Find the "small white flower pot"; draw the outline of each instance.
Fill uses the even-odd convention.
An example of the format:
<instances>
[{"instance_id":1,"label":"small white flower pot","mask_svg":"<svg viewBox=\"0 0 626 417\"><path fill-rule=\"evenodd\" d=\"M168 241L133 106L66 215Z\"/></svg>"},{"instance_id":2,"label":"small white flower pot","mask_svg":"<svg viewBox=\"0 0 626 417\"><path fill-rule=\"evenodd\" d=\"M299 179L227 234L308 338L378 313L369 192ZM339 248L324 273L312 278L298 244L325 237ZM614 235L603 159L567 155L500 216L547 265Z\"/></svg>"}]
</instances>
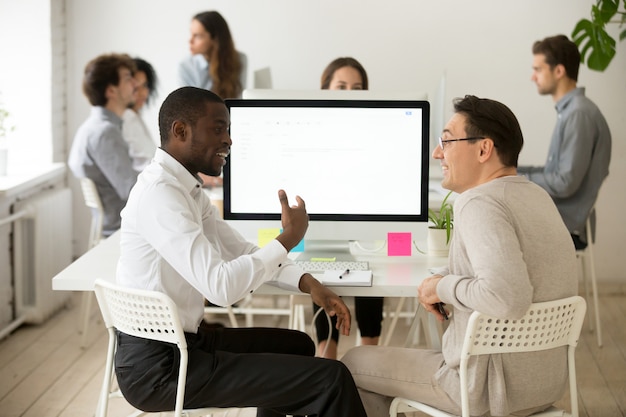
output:
<instances>
[{"instance_id":1,"label":"small white flower pot","mask_svg":"<svg viewBox=\"0 0 626 417\"><path fill-rule=\"evenodd\" d=\"M447 237L447 233L445 229L437 229L428 227L427 244L427 251L430 256L436 256L447 257L449 252L449 245L450 244L446 243ZM450 236L452 238L453 229Z\"/></svg>"}]
</instances>

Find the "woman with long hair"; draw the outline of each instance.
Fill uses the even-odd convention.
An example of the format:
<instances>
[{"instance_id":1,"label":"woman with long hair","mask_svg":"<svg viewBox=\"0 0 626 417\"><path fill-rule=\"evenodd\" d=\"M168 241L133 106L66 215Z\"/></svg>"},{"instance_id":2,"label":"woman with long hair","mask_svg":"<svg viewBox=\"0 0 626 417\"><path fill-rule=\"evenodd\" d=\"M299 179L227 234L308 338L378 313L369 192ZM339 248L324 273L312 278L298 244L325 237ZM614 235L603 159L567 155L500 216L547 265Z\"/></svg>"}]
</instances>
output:
<instances>
[{"instance_id":1,"label":"woman with long hair","mask_svg":"<svg viewBox=\"0 0 626 417\"><path fill-rule=\"evenodd\" d=\"M242 53L237 51L227 23L218 11L207 11L199 13L192 18L190 30L191 34L189 44L191 55L183 60L179 66L179 82L181 86L192 86L211 90L224 99L241 97L242 91L246 87L247 57Z\"/></svg>"}]
</instances>

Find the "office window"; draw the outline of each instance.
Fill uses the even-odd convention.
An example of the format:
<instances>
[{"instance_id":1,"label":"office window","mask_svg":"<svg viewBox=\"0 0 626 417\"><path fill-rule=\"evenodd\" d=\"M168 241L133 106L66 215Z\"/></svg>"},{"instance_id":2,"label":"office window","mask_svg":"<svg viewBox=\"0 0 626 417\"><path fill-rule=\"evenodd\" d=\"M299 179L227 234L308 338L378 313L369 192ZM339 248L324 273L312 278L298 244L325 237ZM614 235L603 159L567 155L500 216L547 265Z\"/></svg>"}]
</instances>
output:
<instances>
[{"instance_id":1,"label":"office window","mask_svg":"<svg viewBox=\"0 0 626 417\"><path fill-rule=\"evenodd\" d=\"M3 106L10 114L10 121L14 128L7 141L9 152L9 174L23 172L34 166L65 160L62 139L58 139L59 146L54 146L54 137L64 136L65 116L65 57L64 0L0 0L0 49L2 53L2 64L0 68L0 100ZM54 148L58 149L57 155L52 154Z\"/></svg>"}]
</instances>

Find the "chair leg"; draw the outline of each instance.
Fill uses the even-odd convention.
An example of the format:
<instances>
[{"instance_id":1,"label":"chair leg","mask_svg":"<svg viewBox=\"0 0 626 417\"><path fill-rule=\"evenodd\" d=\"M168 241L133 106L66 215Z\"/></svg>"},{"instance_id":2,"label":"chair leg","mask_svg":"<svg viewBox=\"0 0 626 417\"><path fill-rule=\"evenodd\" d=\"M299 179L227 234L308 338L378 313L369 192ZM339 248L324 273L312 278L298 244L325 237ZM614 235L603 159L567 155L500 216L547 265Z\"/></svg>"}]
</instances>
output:
<instances>
[{"instance_id":1,"label":"chair leg","mask_svg":"<svg viewBox=\"0 0 626 417\"><path fill-rule=\"evenodd\" d=\"M238 323L232 308L232 306L227 306L227 313L232 327L235 328L239 328Z\"/></svg>"},{"instance_id":2,"label":"chair leg","mask_svg":"<svg viewBox=\"0 0 626 417\"><path fill-rule=\"evenodd\" d=\"M593 318L589 320L589 329L596 332L597 343L598 347L603 347L598 297L597 280L595 270L595 263L591 247L587 247L587 252L579 255L581 263L582 277L585 290L585 297L588 301L593 297ZM591 281L591 298L589 291L589 281Z\"/></svg>"},{"instance_id":3,"label":"chair leg","mask_svg":"<svg viewBox=\"0 0 626 417\"><path fill-rule=\"evenodd\" d=\"M594 257L592 251L594 249L590 248L589 265L591 281L592 290L593 294L594 312L596 328L597 343L599 347L603 347L599 309L598 293Z\"/></svg>"},{"instance_id":4,"label":"chair leg","mask_svg":"<svg viewBox=\"0 0 626 417\"><path fill-rule=\"evenodd\" d=\"M298 330L305 332L306 330L305 318L304 309L304 303L310 303L311 301L310 297L306 296L296 295L290 295L290 308L289 323L288 327L291 329Z\"/></svg>"},{"instance_id":5,"label":"chair leg","mask_svg":"<svg viewBox=\"0 0 626 417\"><path fill-rule=\"evenodd\" d=\"M88 331L92 307L92 302L94 295L92 292L87 291L83 293L81 303L80 319L82 320L81 331L81 342L80 346L84 349L87 345L87 335Z\"/></svg>"}]
</instances>

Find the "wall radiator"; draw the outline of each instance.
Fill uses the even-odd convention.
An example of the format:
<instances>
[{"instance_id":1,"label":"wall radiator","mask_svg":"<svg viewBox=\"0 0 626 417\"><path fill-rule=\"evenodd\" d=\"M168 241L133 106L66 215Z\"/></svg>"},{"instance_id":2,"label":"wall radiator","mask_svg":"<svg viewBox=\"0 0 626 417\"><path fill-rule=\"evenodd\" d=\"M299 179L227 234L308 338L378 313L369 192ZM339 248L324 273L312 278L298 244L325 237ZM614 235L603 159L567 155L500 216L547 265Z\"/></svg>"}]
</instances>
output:
<instances>
[{"instance_id":1,"label":"wall radiator","mask_svg":"<svg viewBox=\"0 0 626 417\"><path fill-rule=\"evenodd\" d=\"M45 190L31 197L14 203L13 213L21 212L26 214L14 223L13 258L15 286L15 314L20 321L36 324L40 323L69 302L70 292L52 290L52 277L69 265L72 261L72 197L70 188Z\"/></svg>"}]
</instances>

